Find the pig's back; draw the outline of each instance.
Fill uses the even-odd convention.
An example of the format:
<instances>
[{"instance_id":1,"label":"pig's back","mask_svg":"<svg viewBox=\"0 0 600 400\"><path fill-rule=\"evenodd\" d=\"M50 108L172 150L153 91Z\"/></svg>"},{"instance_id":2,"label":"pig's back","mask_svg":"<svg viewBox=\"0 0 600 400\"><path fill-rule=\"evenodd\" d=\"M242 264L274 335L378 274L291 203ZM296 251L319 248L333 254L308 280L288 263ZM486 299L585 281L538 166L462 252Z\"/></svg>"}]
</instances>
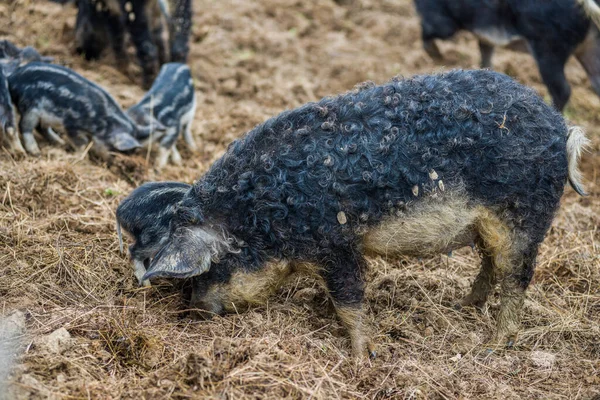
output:
<instances>
[{"instance_id":1,"label":"pig's back","mask_svg":"<svg viewBox=\"0 0 600 400\"><path fill-rule=\"evenodd\" d=\"M454 71L443 75L420 76L321 100L281 114L267 121L233 144L195 187L206 212L234 220L232 224L251 224L259 231L285 239L326 231L340 224L340 212L355 225L374 225L396 208L432 195L442 196L456 192L466 193L471 201L488 206L510 208L520 201L519 213L529 213L536 207L553 209L559 200L567 177L566 136L567 129L561 116L544 103L538 95L503 75L488 71Z\"/></svg>"},{"instance_id":2,"label":"pig's back","mask_svg":"<svg viewBox=\"0 0 600 400\"><path fill-rule=\"evenodd\" d=\"M119 113L120 109L113 98L104 90L84 77L65 67L39 62L31 62L17 69L9 78L11 93L16 103L23 107L31 107L44 102L51 102L56 113L63 113L67 111L75 111L81 119L87 117L98 118L104 117L112 113Z\"/></svg>"}]
</instances>

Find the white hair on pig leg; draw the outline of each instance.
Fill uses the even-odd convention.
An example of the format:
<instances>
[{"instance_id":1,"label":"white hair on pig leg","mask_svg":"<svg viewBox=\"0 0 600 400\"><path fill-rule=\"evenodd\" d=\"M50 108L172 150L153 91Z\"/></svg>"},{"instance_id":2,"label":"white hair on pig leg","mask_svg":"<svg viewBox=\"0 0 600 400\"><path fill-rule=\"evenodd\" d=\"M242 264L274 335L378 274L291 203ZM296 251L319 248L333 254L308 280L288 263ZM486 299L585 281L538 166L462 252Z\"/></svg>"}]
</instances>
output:
<instances>
[{"instance_id":1,"label":"white hair on pig leg","mask_svg":"<svg viewBox=\"0 0 600 400\"><path fill-rule=\"evenodd\" d=\"M17 153L24 155L26 154L26 152L19 138L19 136L17 132L14 127L10 127L6 129L6 134L8 135L10 143L11 149Z\"/></svg>"},{"instance_id":2,"label":"white hair on pig leg","mask_svg":"<svg viewBox=\"0 0 600 400\"><path fill-rule=\"evenodd\" d=\"M167 164L167 161L171 153L171 149L160 146L159 146L158 150L158 154L156 158L155 164L155 168L160 170L161 169Z\"/></svg>"},{"instance_id":3,"label":"white hair on pig leg","mask_svg":"<svg viewBox=\"0 0 600 400\"><path fill-rule=\"evenodd\" d=\"M173 164L178 166L182 164L182 158L176 146L174 144L171 149L171 153L170 158Z\"/></svg>"}]
</instances>

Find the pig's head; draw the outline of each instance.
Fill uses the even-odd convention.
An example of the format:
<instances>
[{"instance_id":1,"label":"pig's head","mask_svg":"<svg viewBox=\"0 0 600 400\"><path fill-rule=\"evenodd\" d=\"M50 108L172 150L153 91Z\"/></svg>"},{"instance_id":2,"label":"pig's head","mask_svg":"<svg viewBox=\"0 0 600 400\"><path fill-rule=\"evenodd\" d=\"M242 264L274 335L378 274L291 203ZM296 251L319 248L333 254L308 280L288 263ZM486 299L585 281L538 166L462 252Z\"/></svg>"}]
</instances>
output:
<instances>
[{"instance_id":1,"label":"pig's head","mask_svg":"<svg viewBox=\"0 0 600 400\"><path fill-rule=\"evenodd\" d=\"M126 153L141 147L140 142L129 133L124 130L115 130L108 135L104 142L108 145L110 149Z\"/></svg>"},{"instance_id":2,"label":"pig's head","mask_svg":"<svg viewBox=\"0 0 600 400\"><path fill-rule=\"evenodd\" d=\"M169 239L162 249L157 253L144 277L144 280L156 277L165 277L186 278L202 274L209 270L212 261L218 259L220 253L226 249L226 242L218 232L207 225L201 210L201 206L194 201L193 188L183 198L179 204L171 222Z\"/></svg>"},{"instance_id":3,"label":"pig's head","mask_svg":"<svg viewBox=\"0 0 600 400\"><path fill-rule=\"evenodd\" d=\"M152 136L152 140L157 140L167 132L168 128L162 124L149 112L143 108L138 106L134 106L126 111L126 113L132 120L135 126L135 131L134 136L139 140L144 141L148 140Z\"/></svg>"},{"instance_id":4,"label":"pig's head","mask_svg":"<svg viewBox=\"0 0 600 400\"><path fill-rule=\"evenodd\" d=\"M242 245L219 225L206 220L201 211L201 206L191 206L192 188L179 204L177 212L171 223L171 234L165 245L155 256L142 280L146 280L154 277L193 278L194 282L190 306L194 309L193 316L204 318L212 315L240 311L250 305L264 303L281 284L292 271L291 265L284 260L271 260L247 269L242 250Z\"/></svg>"}]
</instances>

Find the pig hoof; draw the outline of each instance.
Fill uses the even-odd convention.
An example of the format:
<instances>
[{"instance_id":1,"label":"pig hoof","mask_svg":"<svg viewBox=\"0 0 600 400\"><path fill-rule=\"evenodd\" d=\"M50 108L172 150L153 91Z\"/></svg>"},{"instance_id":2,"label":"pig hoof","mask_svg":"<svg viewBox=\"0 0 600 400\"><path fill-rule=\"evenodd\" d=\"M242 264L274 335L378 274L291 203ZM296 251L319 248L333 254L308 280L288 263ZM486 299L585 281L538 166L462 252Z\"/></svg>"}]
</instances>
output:
<instances>
[{"instance_id":1,"label":"pig hoof","mask_svg":"<svg viewBox=\"0 0 600 400\"><path fill-rule=\"evenodd\" d=\"M151 287L151 284L149 280L148 279L141 282L141 284L142 286L147 287Z\"/></svg>"},{"instance_id":2,"label":"pig hoof","mask_svg":"<svg viewBox=\"0 0 600 400\"><path fill-rule=\"evenodd\" d=\"M479 310L483 309L484 306L486 301L484 300L477 299L473 298L470 294L464 298L454 305L454 309L458 310L462 310L463 307L474 307Z\"/></svg>"},{"instance_id":3,"label":"pig hoof","mask_svg":"<svg viewBox=\"0 0 600 400\"><path fill-rule=\"evenodd\" d=\"M370 359L374 359L377 357L377 353L375 345L369 340L361 345L359 345L353 349L354 357L357 360L364 360L365 356Z\"/></svg>"}]
</instances>

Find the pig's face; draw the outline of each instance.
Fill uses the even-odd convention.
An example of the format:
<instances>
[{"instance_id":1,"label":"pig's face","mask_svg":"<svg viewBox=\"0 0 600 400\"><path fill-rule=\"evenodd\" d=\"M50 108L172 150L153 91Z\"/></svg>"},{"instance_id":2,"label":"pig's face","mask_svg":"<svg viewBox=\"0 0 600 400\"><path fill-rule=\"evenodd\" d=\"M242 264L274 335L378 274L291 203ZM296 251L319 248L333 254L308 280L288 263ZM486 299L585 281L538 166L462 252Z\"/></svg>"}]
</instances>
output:
<instances>
[{"instance_id":1,"label":"pig's face","mask_svg":"<svg viewBox=\"0 0 600 400\"><path fill-rule=\"evenodd\" d=\"M259 268L246 269L242 263L232 262L228 256L229 252L235 254L240 251L228 240L224 239L224 234L197 225L178 228L172 232L168 242L155 257L142 280L160 276L182 278L194 277L193 289L190 307L194 309L193 316L202 318L244 310L250 305L263 304L283 282L292 271L292 265L286 261L275 260L264 263Z\"/></svg>"},{"instance_id":2,"label":"pig's face","mask_svg":"<svg viewBox=\"0 0 600 400\"><path fill-rule=\"evenodd\" d=\"M127 110L127 114L131 119L135 126L135 136L138 140L145 141L152 135L153 140L157 140L167 132L168 128L161 124L160 122L144 109L136 107L133 107Z\"/></svg>"}]
</instances>

